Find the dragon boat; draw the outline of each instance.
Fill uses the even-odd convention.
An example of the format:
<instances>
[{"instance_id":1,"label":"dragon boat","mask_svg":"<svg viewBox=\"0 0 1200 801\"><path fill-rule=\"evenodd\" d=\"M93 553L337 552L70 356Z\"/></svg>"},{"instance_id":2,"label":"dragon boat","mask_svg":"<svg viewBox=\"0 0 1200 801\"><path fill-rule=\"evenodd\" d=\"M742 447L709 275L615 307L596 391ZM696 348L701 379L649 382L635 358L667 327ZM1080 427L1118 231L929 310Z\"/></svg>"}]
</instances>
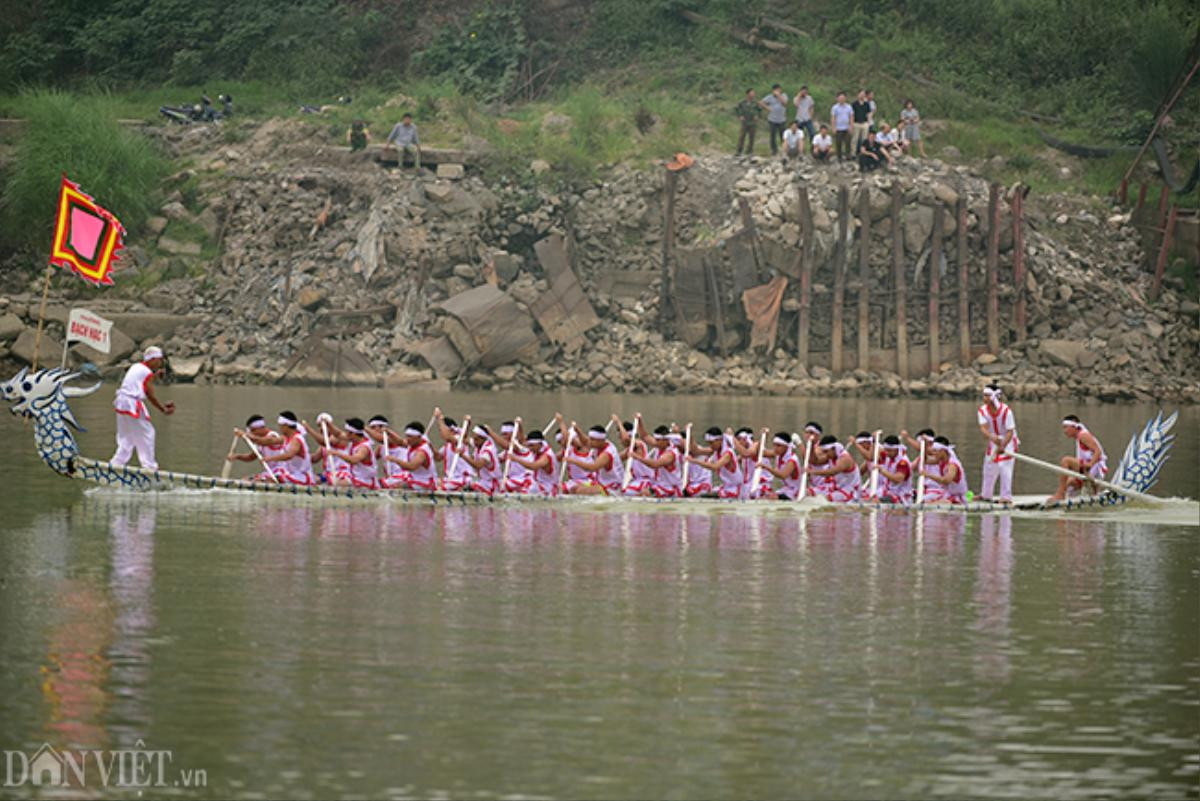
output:
<instances>
[{"instance_id":1,"label":"dragon boat","mask_svg":"<svg viewBox=\"0 0 1200 801\"><path fill-rule=\"evenodd\" d=\"M906 506L865 501L833 505L820 498L807 498L800 501L774 501L707 498L645 498L641 497L490 495L472 492L417 492L405 490L373 490L325 485L280 484L119 465L81 455L72 429L83 431L68 405L68 399L92 395L102 384L82 387L68 385L82 374L51 367L31 372L26 368L0 386L0 393L13 414L34 420L34 444L44 464L61 476L115 489L140 491L193 490L223 490L303 497L356 499L420 505L521 504L588 506L618 504L673 506L689 509L743 509L763 512L809 510L820 508L936 510L946 512L979 513L1038 510L1097 509L1118 506L1145 494L1157 483L1175 437L1171 432L1179 413L1164 417L1161 412L1133 435L1116 470L1103 492L1048 502L1047 496L1018 496L1011 505L978 500L960 504L914 504Z\"/></svg>"}]
</instances>

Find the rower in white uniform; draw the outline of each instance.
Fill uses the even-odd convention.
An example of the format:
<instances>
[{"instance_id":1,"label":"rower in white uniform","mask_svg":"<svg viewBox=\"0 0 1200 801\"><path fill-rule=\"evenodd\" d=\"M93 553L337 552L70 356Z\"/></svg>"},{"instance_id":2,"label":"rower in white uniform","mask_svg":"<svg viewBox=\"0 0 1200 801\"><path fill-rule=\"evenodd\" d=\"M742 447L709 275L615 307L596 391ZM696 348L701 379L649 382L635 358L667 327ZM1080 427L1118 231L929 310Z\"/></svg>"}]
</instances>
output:
<instances>
[{"instance_id":1,"label":"rower in white uniform","mask_svg":"<svg viewBox=\"0 0 1200 801\"><path fill-rule=\"evenodd\" d=\"M999 503L1012 503L1012 490L1014 458L1019 442L1013 413L1009 406L1002 401L1002 391L996 384L990 384L983 389L984 404L978 409L977 419L981 432L988 443L984 458L983 475L980 496L982 500L992 500L995 483L999 480Z\"/></svg>"},{"instance_id":2,"label":"rower in white uniform","mask_svg":"<svg viewBox=\"0 0 1200 801\"><path fill-rule=\"evenodd\" d=\"M155 431L146 405L147 401L165 415L172 415L175 410L174 402L160 402L154 391L155 374L163 363L163 351L154 345L145 350L142 360L128 369L115 395L114 408L116 415L116 433L117 449L110 463L117 466L125 466L136 449L140 466L152 470L158 467L155 455Z\"/></svg>"},{"instance_id":3,"label":"rower in white uniform","mask_svg":"<svg viewBox=\"0 0 1200 801\"><path fill-rule=\"evenodd\" d=\"M1104 479L1107 473L1106 453L1098 440L1075 415L1067 415L1062 421L1063 435L1075 441L1076 452L1074 456L1064 456L1060 463L1063 468L1095 478ZM1082 489L1084 484L1083 480L1064 476L1060 476L1058 491L1048 500L1053 501L1063 501L1067 496ZM1090 491L1095 491L1095 485L1088 481Z\"/></svg>"}]
</instances>

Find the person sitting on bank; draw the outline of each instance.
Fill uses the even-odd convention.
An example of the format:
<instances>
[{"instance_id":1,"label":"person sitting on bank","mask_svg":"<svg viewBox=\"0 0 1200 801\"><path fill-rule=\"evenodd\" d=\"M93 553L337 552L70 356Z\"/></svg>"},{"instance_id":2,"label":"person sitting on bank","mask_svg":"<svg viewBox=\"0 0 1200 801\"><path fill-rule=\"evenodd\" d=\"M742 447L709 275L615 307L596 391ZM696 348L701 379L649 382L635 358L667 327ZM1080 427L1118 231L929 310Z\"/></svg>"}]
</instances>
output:
<instances>
[{"instance_id":1,"label":"person sitting on bank","mask_svg":"<svg viewBox=\"0 0 1200 801\"><path fill-rule=\"evenodd\" d=\"M350 127L347 137L352 153L353 152L365 149L369 143L370 139L370 134L366 124L363 120L355 120Z\"/></svg>"},{"instance_id":2,"label":"person sitting on bank","mask_svg":"<svg viewBox=\"0 0 1200 801\"><path fill-rule=\"evenodd\" d=\"M821 125L818 134L813 138L812 147L812 152L814 159L820 162L829 162L831 157L833 145L833 140L829 133L829 127L826 125Z\"/></svg>"},{"instance_id":3,"label":"person sitting on bank","mask_svg":"<svg viewBox=\"0 0 1200 801\"><path fill-rule=\"evenodd\" d=\"M790 161L798 161L802 152L804 141L804 134L798 122L793 121L789 127L783 132L784 156L785 160Z\"/></svg>"},{"instance_id":4,"label":"person sitting on bank","mask_svg":"<svg viewBox=\"0 0 1200 801\"><path fill-rule=\"evenodd\" d=\"M401 122L395 125L386 140L386 144L396 148L399 164L402 168L406 155L410 154L413 156L415 169L419 170L421 166L420 161L420 146L417 129L410 113L404 113Z\"/></svg>"},{"instance_id":5,"label":"person sitting on bank","mask_svg":"<svg viewBox=\"0 0 1200 801\"><path fill-rule=\"evenodd\" d=\"M869 172L879 168L888 158L876 140L876 133L872 130L867 133L867 139L858 143L857 157L861 172Z\"/></svg>"}]
</instances>

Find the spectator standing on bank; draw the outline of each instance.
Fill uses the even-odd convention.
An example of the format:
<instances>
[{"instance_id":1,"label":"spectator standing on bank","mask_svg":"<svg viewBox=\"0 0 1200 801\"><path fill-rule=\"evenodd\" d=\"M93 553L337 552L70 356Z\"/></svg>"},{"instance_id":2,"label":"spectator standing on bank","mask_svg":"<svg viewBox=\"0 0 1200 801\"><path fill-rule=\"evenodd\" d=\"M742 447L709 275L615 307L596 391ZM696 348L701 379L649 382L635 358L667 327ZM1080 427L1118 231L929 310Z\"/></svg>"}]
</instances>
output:
<instances>
[{"instance_id":1,"label":"spectator standing on bank","mask_svg":"<svg viewBox=\"0 0 1200 801\"><path fill-rule=\"evenodd\" d=\"M809 141L812 141L816 134L812 115L814 107L814 100L809 93L807 86L801 86L794 98L794 104L796 108L795 119L799 126L805 133Z\"/></svg>"},{"instance_id":2,"label":"spectator standing on bank","mask_svg":"<svg viewBox=\"0 0 1200 801\"><path fill-rule=\"evenodd\" d=\"M853 116L853 131L851 144L853 151L857 153L860 143L866 140L871 126L871 107L865 90L860 90L856 99L851 105Z\"/></svg>"},{"instance_id":3,"label":"spectator standing on bank","mask_svg":"<svg viewBox=\"0 0 1200 801\"><path fill-rule=\"evenodd\" d=\"M752 155L758 120L764 108L762 103L756 99L756 91L752 88L747 90L744 98L735 109L740 122L740 132L737 147L737 155L742 155L744 144L746 155Z\"/></svg>"},{"instance_id":4,"label":"spectator standing on bank","mask_svg":"<svg viewBox=\"0 0 1200 801\"><path fill-rule=\"evenodd\" d=\"M846 95L843 91L837 94L837 102L831 108L831 124L838 160L842 161L852 156L853 152L851 148L851 126L853 118L853 107L846 102Z\"/></svg>"},{"instance_id":5,"label":"spectator standing on bank","mask_svg":"<svg viewBox=\"0 0 1200 801\"><path fill-rule=\"evenodd\" d=\"M789 161L798 161L802 153L804 142L804 135L799 126L799 122L793 121L789 127L783 133L783 139L785 159Z\"/></svg>"},{"instance_id":6,"label":"spectator standing on bank","mask_svg":"<svg viewBox=\"0 0 1200 801\"><path fill-rule=\"evenodd\" d=\"M778 151L778 145L782 140L787 124L787 113L788 97L782 90L781 85L777 83L772 87L771 93L764 98L763 105L767 112L767 119L769 127L769 139L771 154L776 155Z\"/></svg>"},{"instance_id":7,"label":"spectator standing on bank","mask_svg":"<svg viewBox=\"0 0 1200 801\"><path fill-rule=\"evenodd\" d=\"M920 132L920 115L911 99L906 99L900 115L901 122L904 126L903 135L909 149L919 149L922 158L926 156Z\"/></svg>"},{"instance_id":8,"label":"spectator standing on bank","mask_svg":"<svg viewBox=\"0 0 1200 801\"><path fill-rule=\"evenodd\" d=\"M820 162L828 163L830 159L833 145L828 126L822 125L818 134L813 139L812 152L814 159Z\"/></svg>"},{"instance_id":9,"label":"spectator standing on bank","mask_svg":"<svg viewBox=\"0 0 1200 801\"><path fill-rule=\"evenodd\" d=\"M878 127L877 122L879 116L877 112L877 106L875 100L875 94L873 90L868 89L866 92L866 96L870 109L870 116L869 121L872 126Z\"/></svg>"},{"instance_id":10,"label":"spectator standing on bank","mask_svg":"<svg viewBox=\"0 0 1200 801\"><path fill-rule=\"evenodd\" d=\"M403 167L406 154L413 154L415 169L419 171L421 166L420 160L421 156L417 127L413 123L411 113L404 113L401 122L395 125L386 140L386 145L394 146L397 151L399 166Z\"/></svg>"}]
</instances>

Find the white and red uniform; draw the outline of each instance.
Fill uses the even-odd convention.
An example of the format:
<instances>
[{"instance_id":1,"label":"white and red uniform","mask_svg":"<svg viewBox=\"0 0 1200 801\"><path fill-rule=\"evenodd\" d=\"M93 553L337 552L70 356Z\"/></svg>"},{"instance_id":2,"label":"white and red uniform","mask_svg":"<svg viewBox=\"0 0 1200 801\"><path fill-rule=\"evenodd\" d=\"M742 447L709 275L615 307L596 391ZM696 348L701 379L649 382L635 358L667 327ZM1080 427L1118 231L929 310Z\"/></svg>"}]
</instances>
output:
<instances>
[{"instance_id":1,"label":"white and red uniform","mask_svg":"<svg viewBox=\"0 0 1200 801\"><path fill-rule=\"evenodd\" d=\"M713 462L718 461L727 451L731 457L730 463L718 469L718 476L721 482L718 493L721 498L737 498L741 497L746 480L745 471L731 438L727 436L723 438L720 448L713 454Z\"/></svg>"},{"instance_id":2,"label":"white and red uniform","mask_svg":"<svg viewBox=\"0 0 1200 801\"><path fill-rule=\"evenodd\" d=\"M654 479L654 469L631 457L632 461L630 469L630 481L624 492L625 495L633 496L642 495L644 491L651 487ZM638 440L633 443L634 453L645 457L649 451L643 440ZM624 481L623 474L620 481Z\"/></svg>"},{"instance_id":3,"label":"white and red uniform","mask_svg":"<svg viewBox=\"0 0 1200 801\"><path fill-rule=\"evenodd\" d=\"M401 470L400 476L401 480L400 486L405 489L420 491L436 491L438 480L433 448L428 439L422 436L420 443L414 447L406 447L402 449L402 461L410 462L414 461L417 454L422 452L425 456L425 461L423 465L411 471Z\"/></svg>"},{"instance_id":4,"label":"white and red uniform","mask_svg":"<svg viewBox=\"0 0 1200 801\"><path fill-rule=\"evenodd\" d=\"M447 442L442 447L444 476L442 482L442 490L447 491L459 491L468 488L474 478L474 469L464 458L455 459L456 442ZM464 445L464 451L471 446Z\"/></svg>"},{"instance_id":5,"label":"white and red uniform","mask_svg":"<svg viewBox=\"0 0 1200 801\"><path fill-rule=\"evenodd\" d=\"M534 477L531 471L514 459L509 462L507 449L499 454L503 471L503 466L507 462L507 477L505 481L504 491L510 493L524 494L530 492L534 482ZM530 451L519 443L513 443L513 455L528 460L532 455Z\"/></svg>"},{"instance_id":6,"label":"white and red uniform","mask_svg":"<svg viewBox=\"0 0 1200 801\"><path fill-rule=\"evenodd\" d=\"M334 452L333 457L342 464L334 464L334 471L339 484L349 482L352 487L374 489L378 487L376 472L374 450L369 442L361 441L350 446L343 452ZM363 452L367 456L361 461L354 463L347 461L348 457L355 456Z\"/></svg>"},{"instance_id":7,"label":"white and red uniform","mask_svg":"<svg viewBox=\"0 0 1200 801\"><path fill-rule=\"evenodd\" d=\"M136 449L140 467L155 470L158 466L155 455L155 432L145 401L147 397L146 386L154 372L145 363L139 362L128 369L115 395L114 408L116 415L116 435L117 449L111 460L112 465L125 466Z\"/></svg>"},{"instance_id":8,"label":"white and red uniform","mask_svg":"<svg viewBox=\"0 0 1200 801\"><path fill-rule=\"evenodd\" d=\"M979 424L987 427L992 434L998 437L1003 437L1007 431L1012 431L1012 437L1003 450L990 440L984 458L981 498L991 499L997 478L1000 484L1000 499L1008 500L1012 499L1012 483L1015 460L1013 456L1019 444L1015 422L1015 417L1007 404L1000 403L998 408L993 408L992 404L988 403L979 408L977 418Z\"/></svg>"},{"instance_id":9,"label":"white and red uniform","mask_svg":"<svg viewBox=\"0 0 1200 801\"><path fill-rule=\"evenodd\" d=\"M691 497L713 493L713 473L711 469L692 463L687 465L688 475L687 484L685 488L685 495Z\"/></svg>"},{"instance_id":10,"label":"white and red uniform","mask_svg":"<svg viewBox=\"0 0 1200 801\"><path fill-rule=\"evenodd\" d=\"M303 432L298 430L286 436L283 450L287 449L294 440L299 440L300 448L296 455L291 458L277 463L279 469L277 473L280 479L294 484L309 485L316 483L312 468L311 454Z\"/></svg>"},{"instance_id":11,"label":"white and red uniform","mask_svg":"<svg viewBox=\"0 0 1200 801\"><path fill-rule=\"evenodd\" d=\"M476 477L470 484L472 491L480 492L491 495L499 489L502 481L502 470L495 443L490 438L486 438L482 444L476 448L474 455L476 459L482 459L486 464L476 469Z\"/></svg>"},{"instance_id":12,"label":"white and red uniform","mask_svg":"<svg viewBox=\"0 0 1200 801\"><path fill-rule=\"evenodd\" d=\"M968 488L964 470L961 462L953 450L949 450L949 457L945 463L926 465L926 472L942 477L949 475L951 465L958 469L957 479L949 484L944 485L935 481L926 480L924 502L928 503L947 502L955 504L965 503Z\"/></svg>"},{"instance_id":13,"label":"white and red uniform","mask_svg":"<svg viewBox=\"0 0 1200 801\"><path fill-rule=\"evenodd\" d=\"M670 466L655 468L650 488L653 494L658 498L671 497L680 497L682 493L682 460L679 450L673 445L669 445L665 448L655 448L651 453L650 459L658 460L667 454L673 454L673 459Z\"/></svg>"},{"instance_id":14,"label":"white and red uniform","mask_svg":"<svg viewBox=\"0 0 1200 801\"><path fill-rule=\"evenodd\" d=\"M1100 449L1099 455L1095 454L1082 444L1082 434L1089 432L1082 424L1078 424L1080 436L1076 438L1076 457L1082 466L1084 461L1096 460L1087 471L1089 477L1103 479L1107 475L1107 469L1106 454L1101 444L1096 440L1097 445Z\"/></svg>"},{"instance_id":15,"label":"white and red uniform","mask_svg":"<svg viewBox=\"0 0 1200 801\"><path fill-rule=\"evenodd\" d=\"M533 472L533 483L530 489L530 494L552 497L558 494L558 465L557 458L552 448L546 448L544 452L549 455L549 463L544 469L540 469Z\"/></svg>"},{"instance_id":16,"label":"white and red uniform","mask_svg":"<svg viewBox=\"0 0 1200 801\"><path fill-rule=\"evenodd\" d=\"M385 457L403 460L407 458L407 448L403 440L397 440L389 437L387 441L386 453L382 442L376 450L376 459L381 471L379 482L380 488L388 489L401 488L406 486L405 472L401 466Z\"/></svg>"},{"instance_id":17,"label":"white and red uniform","mask_svg":"<svg viewBox=\"0 0 1200 801\"><path fill-rule=\"evenodd\" d=\"M271 475L275 476L274 480L281 481L285 480L283 462L273 461L265 461L265 470L253 476L250 480L263 481L272 481ZM281 455L286 449L287 443L280 434L279 444L273 445L266 444L257 446L264 459ZM268 433L266 429L261 429L262 435Z\"/></svg>"},{"instance_id":18,"label":"white and red uniform","mask_svg":"<svg viewBox=\"0 0 1200 801\"><path fill-rule=\"evenodd\" d=\"M893 482L881 472L878 477L878 499L885 502L907 505L912 502L913 497L912 474L912 466L904 449L900 448L895 456L889 457L885 450L881 449L879 463L881 468L892 473L899 473L903 476L899 482ZM869 486L865 489L869 492Z\"/></svg>"},{"instance_id":19,"label":"white and red uniform","mask_svg":"<svg viewBox=\"0 0 1200 801\"><path fill-rule=\"evenodd\" d=\"M594 454L593 460L599 459L601 455L606 453L610 456L609 466L600 470L595 474L599 482L609 494L620 493L624 474L622 460L617 448L613 443L606 441L602 449Z\"/></svg>"},{"instance_id":20,"label":"white and red uniform","mask_svg":"<svg viewBox=\"0 0 1200 801\"><path fill-rule=\"evenodd\" d=\"M568 462L566 466L566 477L561 488L563 492L570 493L581 486L588 485L600 486L596 474L582 468L575 464ZM590 461L591 451L587 446L582 448L574 442L569 450L570 456L583 461Z\"/></svg>"},{"instance_id":21,"label":"white and red uniform","mask_svg":"<svg viewBox=\"0 0 1200 801\"><path fill-rule=\"evenodd\" d=\"M781 497L790 500L798 500L800 496L801 470L801 463L795 452L794 448L789 447L783 456L775 456L773 466L776 470L781 472L785 470L788 464L795 464L795 470L788 478L783 479L777 494Z\"/></svg>"},{"instance_id":22,"label":"white and red uniform","mask_svg":"<svg viewBox=\"0 0 1200 801\"><path fill-rule=\"evenodd\" d=\"M861 482L861 476L857 464L852 470L836 473L829 476L817 476L818 481L814 481L814 493L823 495L832 502L839 503L850 502L858 498ZM832 443L835 453L829 463L833 466L846 451L840 443Z\"/></svg>"}]
</instances>

